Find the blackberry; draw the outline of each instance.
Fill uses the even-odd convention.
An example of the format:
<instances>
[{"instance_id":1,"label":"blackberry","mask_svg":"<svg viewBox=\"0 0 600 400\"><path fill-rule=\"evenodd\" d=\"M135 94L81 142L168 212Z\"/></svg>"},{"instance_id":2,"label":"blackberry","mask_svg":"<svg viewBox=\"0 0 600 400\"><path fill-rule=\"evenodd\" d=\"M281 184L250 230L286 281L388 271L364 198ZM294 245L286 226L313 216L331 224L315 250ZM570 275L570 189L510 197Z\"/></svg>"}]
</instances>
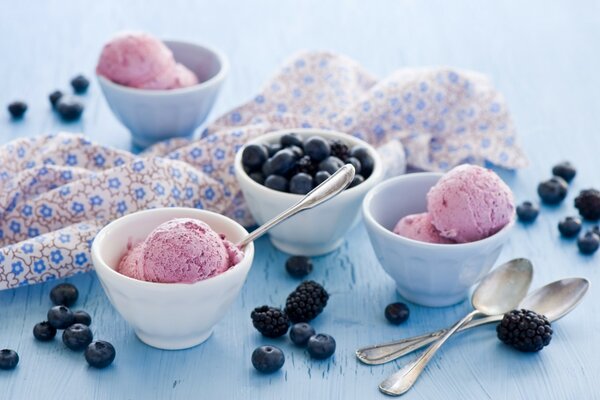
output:
<instances>
[{"instance_id":1,"label":"blackberry","mask_svg":"<svg viewBox=\"0 0 600 400\"><path fill-rule=\"evenodd\" d=\"M314 163L313 162L311 158L306 155L302 157L297 161L297 171L300 172L313 176L315 175L318 169L318 165Z\"/></svg>"},{"instance_id":2,"label":"blackberry","mask_svg":"<svg viewBox=\"0 0 600 400\"><path fill-rule=\"evenodd\" d=\"M329 296L325 289L319 284L313 281L304 281L287 297L285 311L288 317L293 323L310 321L320 314L323 310L327 303Z\"/></svg>"},{"instance_id":3,"label":"blackberry","mask_svg":"<svg viewBox=\"0 0 600 400\"><path fill-rule=\"evenodd\" d=\"M331 154L331 155L336 157L345 162L349 155L349 150L348 146L341 141L339 140L333 140L330 142Z\"/></svg>"},{"instance_id":4,"label":"blackberry","mask_svg":"<svg viewBox=\"0 0 600 400\"><path fill-rule=\"evenodd\" d=\"M504 343L524 352L537 352L550 343L553 331L549 320L543 315L538 314L533 311L523 309L519 310L514 310L504 315L502 321L498 324L496 329L498 338Z\"/></svg>"},{"instance_id":5,"label":"blackberry","mask_svg":"<svg viewBox=\"0 0 600 400\"><path fill-rule=\"evenodd\" d=\"M278 308L263 305L263 306L255 308L251 313L251 317L253 325L260 333L267 337L274 338L282 336L287 333L290 323L288 318L285 313Z\"/></svg>"},{"instance_id":6,"label":"blackberry","mask_svg":"<svg viewBox=\"0 0 600 400\"><path fill-rule=\"evenodd\" d=\"M558 164L553 167L552 171L553 175L563 178L567 182L569 182L575 177L577 170L570 162L566 161Z\"/></svg>"},{"instance_id":7,"label":"blackberry","mask_svg":"<svg viewBox=\"0 0 600 400\"><path fill-rule=\"evenodd\" d=\"M596 221L600 219L600 191L593 189L588 189L586 190L582 190L579 195L575 199L574 205L579 211L580 215L585 219L593 221Z\"/></svg>"}]
</instances>

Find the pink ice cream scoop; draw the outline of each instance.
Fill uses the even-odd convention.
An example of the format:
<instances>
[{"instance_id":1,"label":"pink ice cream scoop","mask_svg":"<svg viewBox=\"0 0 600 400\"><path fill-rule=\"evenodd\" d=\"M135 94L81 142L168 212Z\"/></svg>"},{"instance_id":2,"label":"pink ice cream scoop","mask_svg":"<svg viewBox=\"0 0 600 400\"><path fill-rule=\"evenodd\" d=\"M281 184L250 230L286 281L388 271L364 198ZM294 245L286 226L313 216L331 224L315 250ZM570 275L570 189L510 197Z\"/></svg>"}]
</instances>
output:
<instances>
[{"instance_id":1,"label":"pink ice cream scoop","mask_svg":"<svg viewBox=\"0 0 600 400\"><path fill-rule=\"evenodd\" d=\"M452 240L442 237L437 229L432 225L430 213L421 213L406 216L399 220L394 229L393 232L401 236L411 239L429 243L446 244L454 243Z\"/></svg>"},{"instance_id":2,"label":"pink ice cream scoop","mask_svg":"<svg viewBox=\"0 0 600 400\"><path fill-rule=\"evenodd\" d=\"M124 33L119 35L106 44L101 52L96 70L98 74L116 83L135 88L160 90L180 88L197 84L198 80L194 73L182 65L176 62L170 49L161 41L145 33Z\"/></svg>"},{"instance_id":3,"label":"pink ice cream scoop","mask_svg":"<svg viewBox=\"0 0 600 400\"><path fill-rule=\"evenodd\" d=\"M194 219L183 218L172 220L159 225L145 240L132 248L122 259L116 271L134 278L152 282L173 283L192 283L212 277L224 272L241 261L243 253L231 243L212 230L206 223Z\"/></svg>"},{"instance_id":4,"label":"pink ice cream scoop","mask_svg":"<svg viewBox=\"0 0 600 400\"><path fill-rule=\"evenodd\" d=\"M505 226L513 219L515 210L513 195L510 189L493 171L477 166L465 164L454 168L445 174L430 190L427 195L427 206L433 226L437 229L442 237L461 243L476 241L487 237L497 232Z\"/></svg>"}]
</instances>

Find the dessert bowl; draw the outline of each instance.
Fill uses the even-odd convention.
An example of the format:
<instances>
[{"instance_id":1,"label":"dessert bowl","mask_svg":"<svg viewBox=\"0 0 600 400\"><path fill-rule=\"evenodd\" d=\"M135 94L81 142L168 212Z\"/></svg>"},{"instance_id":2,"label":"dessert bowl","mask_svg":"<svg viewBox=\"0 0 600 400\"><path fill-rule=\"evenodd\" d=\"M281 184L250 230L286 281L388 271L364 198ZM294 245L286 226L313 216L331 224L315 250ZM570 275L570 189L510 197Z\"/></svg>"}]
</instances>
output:
<instances>
[{"instance_id":1,"label":"dessert bowl","mask_svg":"<svg viewBox=\"0 0 600 400\"><path fill-rule=\"evenodd\" d=\"M442 173L413 173L390 179L374 187L365 197L362 208L365 223L371 243L378 260L385 271L395 282L399 293L409 301L422 305L435 307L448 306L459 302L466 298L470 287L487 274L497 260L514 224L514 218L498 232L486 238L474 242L453 244L439 244L417 241L395 234L392 230L399 219L407 215L425 212L427 208L426 197L428 191L442 177Z\"/></svg>"},{"instance_id":2,"label":"dessert bowl","mask_svg":"<svg viewBox=\"0 0 600 400\"><path fill-rule=\"evenodd\" d=\"M366 148L374 161L373 172L364 182L354 187L346 189L335 197L313 209L305 211L288 219L269 231L270 240L276 248L293 255L315 256L333 251L342 244L345 233L357 222L360 215L360 205L364 195L383 178L383 169L380 157L375 149L364 141L344 133L319 129L285 129L266 134L246 143L245 145L275 143L285 134L294 133L304 140L312 136L320 136L327 140L338 139L350 146L360 145ZM263 224L302 199L303 195L283 192L271 189L252 180L244 170L241 161L243 149L237 152L234 164L235 173L248 206L257 224Z\"/></svg>"},{"instance_id":3,"label":"dessert bowl","mask_svg":"<svg viewBox=\"0 0 600 400\"><path fill-rule=\"evenodd\" d=\"M130 130L135 146L144 147L165 139L189 136L204 122L216 99L229 68L227 58L218 51L202 45L179 41L163 41L173 53L175 60L190 69L197 76L199 84L183 88L164 90L154 90L133 88L115 83L100 75L96 76L110 108L120 122Z\"/></svg>"},{"instance_id":4,"label":"dessert bowl","mask_svg":"<svg viewBox=\"0 0 600 400\"><path fill-rule=\"evenodd\" d=\"M193 283L156 283L137 280L124 275L115 270L122 257L127 251L129 244L140 242L160 224L175 218L194 218L205 222L215 231L235 243L248 234L243 227L227 217L209 211L187 208L156 208L126 215L110 223L99 232L92 245L92 257L94 266L105 293L117 311L133 328L139 339L150 346L170 350L187 348L200 344L209 338L215 325L219 322L236 298L243 285L252 263L255 248L251 242L244 249L244 257L240 262L221 274Z\"/></svg>"}]
</instances>

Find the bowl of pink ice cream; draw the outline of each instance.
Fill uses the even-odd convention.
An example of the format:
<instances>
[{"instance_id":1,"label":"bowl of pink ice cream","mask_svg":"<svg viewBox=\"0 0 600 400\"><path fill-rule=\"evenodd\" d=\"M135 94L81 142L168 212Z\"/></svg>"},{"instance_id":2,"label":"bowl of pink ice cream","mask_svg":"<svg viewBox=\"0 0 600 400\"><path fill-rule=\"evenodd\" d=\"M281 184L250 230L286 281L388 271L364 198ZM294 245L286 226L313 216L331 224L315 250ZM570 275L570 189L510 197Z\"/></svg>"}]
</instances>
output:
<instances>
[{"instance_id":1,"label":"bowl of pink ice cream","mask_svg":"<svg viewBox=\"0 0 600 400\"><path fill-rule=\"evenodd\" d=\"M222 319L242 288L252 263L254 252L253 244L249 244L242 250L233 245L248 234L243 227L227 217L208 211L184 208L158 208L129 214L110 223L99 232L92 245L92 255L94 266L105 293L118 312L133 328L138 338L148 345L163 349L182 349L197 345L208 339L217 323Z\"/></svg>"},{"instance_id":2,"label":"bowl of pink ice cream","mask_svg":"<svg viewBox=\"0 0 600 400\"><path fill-rule=\"evenodd\" d=\"M384 181L369 192L363 202L363 215L371 243L382 267L395 282L398 292L408 300L422 305L438 307L451 305L466 299L470 287L486 275L496 262L514 224L515 208L512 191L493 171L477 166L465 164L457 167L444 174L438 173L416 173L404 175Z\"/></svg>"},{"instance_id":3,"label":"bowl of pink ice cream","mask_svg":"<svg viewBox=\"0 0 600 400\"><path fill-rule=\"evenodd\" d=\"M159 141L175 137L184 137L192 135L196 128L204 122L213 106L228 71L228 61L222 53L203 45L180 41L162 41L146 33L126 32L119 34L106 43L101 51L96 68L98 80L110 108L118 119L130 130L134 144L140 147L146 147Z\"/></svg>"}]
</instances>

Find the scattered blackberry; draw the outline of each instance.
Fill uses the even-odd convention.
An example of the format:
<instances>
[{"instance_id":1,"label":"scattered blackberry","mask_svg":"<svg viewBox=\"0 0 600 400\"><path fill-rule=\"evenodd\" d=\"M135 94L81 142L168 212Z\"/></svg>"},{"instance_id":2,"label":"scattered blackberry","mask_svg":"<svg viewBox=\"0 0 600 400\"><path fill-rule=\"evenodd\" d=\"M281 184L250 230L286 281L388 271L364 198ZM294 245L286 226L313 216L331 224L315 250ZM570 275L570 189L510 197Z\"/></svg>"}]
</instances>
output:
<instances>
[{"instance_id":1,"label":"scattered blackberry","mask_svg":"<svg viewBox=\"0 0 600 400\"><path fill-rule=\"evenodd\" d=\"M279 348L275 346L260 346L254 350L251 357L251 361L253 365L259 372L266 373L271 373L280 369L285 364L285 357L283 351Z\"/></svg>"},{"instance_id":2,"label":"scattered blackberry","mask_svg":"<svg viewBox=\"0 0 600 400\"><path fill-rule=\"evenodd\" d=\"M313 176L317 173L318 169L318 165L314 163L313 162L311 158L309 156L305 155L298 160L297 165L297 171L300 172L308 174L312 176Z\"/></svg>"},{"instance_id":3,"label":"scattered blackberry","mask_svg":"<svg viewBox=\"0 0 600 400\"><path fill-rule=\"evenodd\" d=\"M285 311L288 317L293 323L300 322L307 322L312 320L322 312L327 303L329 296L325 289L319 284L313 281L305 281L300 284L288 297L286 301Z\"/></svg>"},{"instance_id":4,"label":"scattered blackberry","mask_svg":"<svg viewBox=\"0 0 600 400\"><path fill-rule=\"evenodd\" d=\"M546 317L529 310L522 309L520 310L514 310L504 315L502 321L498 324L496 329L498 338L503 342L523 352L537 352L550 343L553 331L550 323Z\"/></svg>"},{"instance_id":5,"label":"scattered blackberry","mask_svg":"<svg viewBox=\"0 0 600 400\"><path fill-rule=\"evenodd\" d=\"M17 101L10 103L7 108L10 114L13 119L19 119L23 117L28 108L26 103L22 101Z\"/></svg>"},{"instance_id":6,"label":"scattered blackberry","mask_svg":"<svg viewBox=\"0 0 600 400\"><path fill-rule=\"evenodd\" d=\"M558 227L559 231L563 237L572 238L578 235L582 227L581 220L578 218L570 216L559 222Z\"/></svg>"},{"instance_id":7,"label":"scattered blackberry","mask_svg":"<svg viewBox=\"0 0 600 400\"><path fill-rule=\"evenodd\" d=\"M71 306L75 303L78 298L78 292L77 288L73 285L69 283L63 283L57 285L53 287L50 293L50 298L53 304L58 305L63 305L67 307Z\"/></svg>"},{"instance_id":8,"label":"scattered blackberry","mask_svg":"<svg viewBox=\"0 0 600 400\"><path fill-rule=\"evenodd\" d=\"M409 318L410 312L406 304L398 302L399 303L393 303L388 305L385 309L384 313L387 320L391 323L396 325L400 324L404 322Z\"/></svg>"},{"instance_id":9,"label":"scattered blackberry","mask_svg":"<svg viewBox=\"0 0 600 400\"><path fill-rule=\"evenodd\" d=\"M80 94L82 94L86 92L88 88L90 83L89 81L86 77L82 75L78 75L71 80L71 85L75 93Z\"/></svg>"},{"instance_id":10,"label":"scattered blackberry","mask_svg":"<svg viewBox=\"0 0 600 400\"><path fill-rule=\"evenodd\" d=\"M519 220L523 222L533 222L538 217L539 213L539 208L530 201L526 201L516 207L516 212Z\"/></svg>"},{"instance_id":11,"label":"scattered blackberry","mask_svg":"<svg viewBox=\"0 0 600 400\"><path fill-rule=\"evenodd\" d=\"M56 328L51 325L46 321L38 323L34 326L33 330L33 334L36 339L40 341L47 341L52 340L55 336L57 331Z\"/></svg>"},{"instance_id":12,"label":"scattered blackberry","mask_svg":"<svg viewBox=\"0 0 600 400\"><path fill-rule=\"evenodd\" d=\"M575 199L575 206L579 211L580 215L585 219L595 221L600 219L600 191L593 189L589 189L585 190L582 190L579 195Z\"/></svg>"},{"instance_id":13,"label":"scattered blackberry","mask_svg":"<svg viewBox=\"0 0 600 400\"><path fill-rule=\"evenodd\" d=\"M296 278L302 278L311 273L313 269L313 264L310 258L303 256L291 256L286 262L285 267L288 273L292 276Z\"/></svg>"},{"instance_id":14,"label":"scattered blackberry","mask_svg":"<svg viewBox=\"0 0 600 400\"><path fill-rule=\"evenodd\" d=\"M557 176L550 179L539 184L537 190L538 194L543 202L550 205L554 205L558 204L563 201L567 194L568 187L565 180Z\"/></svg>"},{"instance_id":15,"label":"scattered blackberry","mask_svg":"<svg viewBox=\"0 0 600 400\"><path fill-rule=\"evenodd\" d=\"M282 336L287 333L290 323L288 317L279 309L265 305L255 308L251 313L251 317L253 325L260 333L267 337L274 338Z\"/></svg>"},{"instance_id":16,"label":"scattered blackberry","mask_svg":"<svg viewBox=\"0 0 600 400\"><path fill-rule=\"evenodd\" d=\"M6 370L14 369L17 365L19 361L19 357L17 353L13 350L9 349L0 350L0 369Z\"/></svg>"},{"instance_id":17,"label":"scattered blackberry","mask_svg":"<svg viewBox=\"0 0 600 400\"><path fill-rule=\"evenodd\" d=\"M566 182L570 182L575 176L577 171L573 165L570 162L566 161L558 164L553 167L552 171L553 175L558 176L565 180Z\"/></svg>"},{"instance_id":18,"label":"scattered blackberry","mask_svg":"<svg viewBox=\"0 0 600 400\"><path fill-rule=\"evenodd\" d=\"M114 360L116 355L116 351L111 343L104 341L95 341L88 345L85 351L85 358L89 365L99 369L104 368L111 364Z\"/></svg>"},{"instance_id":19,"label":"scattered blackberry","mask_svg":"<svg viewBox=\"0 0 600 400\"><path fill-rule=\"evenodd\" d=\"M593 254L597 251L600 246L600 236L592 230L585 233L585 234L578 238L577 243L579 250L582 254L589 255Z\"/></svg>"},{"instance_id":20,"label":"scattered blackberry","mask_svg":"<svg viewBox=\"0 0 600 400\"><path fill-rule=\"evenodd\" d=\"M330 145L331 151L331 155L336 157L345 162L349 155L349 147L345 144L339 140L331 140Z\"/></svg>"},{"instance_id":21,"label":"scattered blackberry","mask_svg":"<svg viewBox=\"0 0 600 400\"><path fill-rule=\"evenodd\" d=\"M54 110L56 107L58 102L63 95L63 93L59 90L57 90L53 92L48 97L52 107Z\"/></svg>"}]
</instances>

